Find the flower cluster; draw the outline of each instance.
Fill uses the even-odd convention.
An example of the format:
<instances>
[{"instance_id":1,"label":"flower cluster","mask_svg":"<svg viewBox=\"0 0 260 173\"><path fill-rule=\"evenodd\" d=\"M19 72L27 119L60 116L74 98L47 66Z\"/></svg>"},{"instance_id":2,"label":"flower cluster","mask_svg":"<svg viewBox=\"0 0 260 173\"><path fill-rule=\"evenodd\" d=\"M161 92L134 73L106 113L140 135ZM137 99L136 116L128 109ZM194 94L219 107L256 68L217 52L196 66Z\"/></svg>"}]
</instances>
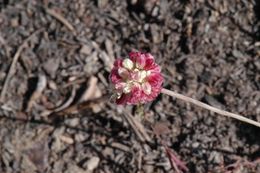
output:
<instances>
[{"instance_id":1,"label":"flower cluster","mask_svg":"<svg viewBox=\"0 0 260 173\"><path fill-rule=\"evenodd\" d=\"M123 59L117 59L114 64L113 68L110 75L110 79L113 85L115 90L115 94L113 96L117 104L142 104L154 100L158 95L161 91L163 80L163 78L161 74L161 70L158 64L155 63L154 58L151 54L147 53L135 52L129 52L129 58Z\"/></svg>"}]
</instances>

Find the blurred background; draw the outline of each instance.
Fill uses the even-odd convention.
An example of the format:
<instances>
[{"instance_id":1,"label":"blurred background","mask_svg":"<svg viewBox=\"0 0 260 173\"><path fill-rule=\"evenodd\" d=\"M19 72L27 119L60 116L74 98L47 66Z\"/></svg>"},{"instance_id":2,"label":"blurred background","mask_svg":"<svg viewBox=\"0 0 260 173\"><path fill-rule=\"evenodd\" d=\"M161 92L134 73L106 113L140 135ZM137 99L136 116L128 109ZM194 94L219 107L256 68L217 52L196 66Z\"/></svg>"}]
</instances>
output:
<instances>
[{"instance_id":1,"label":"blurred background","mask_svg":"<svg viewBox=\"0 0 260 173\"><path fill-rule=\"evenodd\" d=\"M131 106L122 107L109 102L108 96L112 94L108 78L114 60L121 57L125 58L130 51L135 50L150 52L161 67L165 80L163 86L216 107L242 115L260 122L260 1L256 0L126 0L119 1L113 0L0 0L0 89L1 93L0 114L0 173L30 172L101 173L126 173L130 172L149 173L174 172L160 142L152 132L151 125L157 125L163 129L162 137L170 148L174 150L181 160L185 162L190 172L200 173L234 171L241 172L260 172L259 160L260 154L260 146L259 129L209 112L161 94L153 103L145 105L146 121L141 123L137 116L129 120L129 116L135 114L135 108ZM137 131L131 121L140 125Z\"/></svg>"}]
</instances>

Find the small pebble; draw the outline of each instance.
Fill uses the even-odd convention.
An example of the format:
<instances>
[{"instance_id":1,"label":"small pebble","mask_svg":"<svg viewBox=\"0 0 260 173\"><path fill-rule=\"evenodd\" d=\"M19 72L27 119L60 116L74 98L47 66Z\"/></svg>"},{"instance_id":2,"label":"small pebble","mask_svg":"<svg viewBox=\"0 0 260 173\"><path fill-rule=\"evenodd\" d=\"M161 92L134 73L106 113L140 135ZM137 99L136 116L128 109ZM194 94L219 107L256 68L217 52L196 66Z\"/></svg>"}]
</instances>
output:
<instances>
[{"instance_id":1,"label":"small pebble","mask_svg":"<svg viewBox=\"0 0 260 173\"><path fill-rule=\"evenodd\" d=\"M100 161L100 158L98 157L93 156L95 157L90 158L86 163L87 170L89 171L93 171L98 165Z\"/></svg>"}]
</instances>

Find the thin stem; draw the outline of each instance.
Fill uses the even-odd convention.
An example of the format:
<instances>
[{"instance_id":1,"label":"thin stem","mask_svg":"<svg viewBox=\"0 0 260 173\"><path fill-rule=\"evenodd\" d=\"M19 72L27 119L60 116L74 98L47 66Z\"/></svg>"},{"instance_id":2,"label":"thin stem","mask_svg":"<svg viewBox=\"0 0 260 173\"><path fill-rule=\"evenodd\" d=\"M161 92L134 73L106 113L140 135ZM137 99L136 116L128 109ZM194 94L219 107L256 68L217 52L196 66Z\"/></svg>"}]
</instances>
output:
<instances>
[{"instance_id":1,"label":"thin stem","mask_svg":"<svg viewBox=\"0 0 260 173\"><path fill-rule=\"evenodd\" d=\"M219 114L222 115L236 119L241 121L255 126L260 127L260 123L253 120L247 118L241 115L236 114L219 109L204 103L189 97L183 95L167 89L163 88L161 91L161 93L174 97L187 102L191 103L195 105L206 109Z\"/></svg>"},{"instance_id":2,"label":"thin stem","mask_svg":"<svg viewBox=\"0 0 260 173\"><path fill-rule=\"evenodd\" d=\"M144 105L142 104L138 104L137 107L136 111L137 115L141 117L143 119L145 114L144 109Z\"/></svg>"}]
</instances>

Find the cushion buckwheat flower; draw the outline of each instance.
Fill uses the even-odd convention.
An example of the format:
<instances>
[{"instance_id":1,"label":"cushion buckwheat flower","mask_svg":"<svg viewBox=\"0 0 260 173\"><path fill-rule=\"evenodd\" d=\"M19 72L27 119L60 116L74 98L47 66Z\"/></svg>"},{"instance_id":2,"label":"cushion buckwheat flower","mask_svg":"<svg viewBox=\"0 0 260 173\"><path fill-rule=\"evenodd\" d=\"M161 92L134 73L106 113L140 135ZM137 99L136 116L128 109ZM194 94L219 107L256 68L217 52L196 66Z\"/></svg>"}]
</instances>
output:
<instances>
[{"instance_id":1,"label":"cushion buckwheat flower","mask_svg":"<svg viewBox=\"0 0 260 173\"><path fill-rule=\"evenodd\" d=\"M142 104L154 100L158 95L161 91L162 87L163 79L159 65L155 63L154 58L151 54L147 53L135 52L129 52L129 58L123 59L117 59L114 64L113 68L110 75L110 79L113 85L115 93L112 97L114 98L117 104Z\"/></svg>"}]
</instances>

